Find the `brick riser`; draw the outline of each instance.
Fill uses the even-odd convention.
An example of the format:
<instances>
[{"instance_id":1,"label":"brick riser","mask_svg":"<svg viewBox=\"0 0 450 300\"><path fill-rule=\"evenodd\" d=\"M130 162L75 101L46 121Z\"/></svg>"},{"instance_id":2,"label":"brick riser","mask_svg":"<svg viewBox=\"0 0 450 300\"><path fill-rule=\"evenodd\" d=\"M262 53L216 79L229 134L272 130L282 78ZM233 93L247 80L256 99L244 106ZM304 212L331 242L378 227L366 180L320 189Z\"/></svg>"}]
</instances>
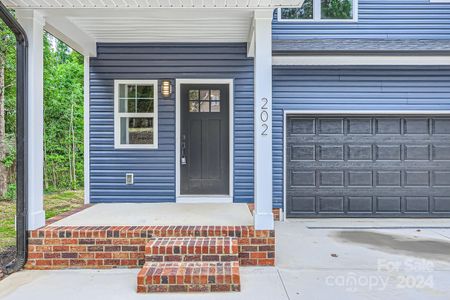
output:
<instances>
[{"instance_id":1,"label":"brick riser","mask_svg":"<svg viewBox=\"0 0 450 300\"><path fill-rule=\"evenodd\" d=\"M155 263L147 262L139 273L137 279L137 293L156 293L179 292L225 292L240 291L239 262L183 262L161 263Z\"/></svg>"},{"instance_id":2,"label":"brick riser","mask_svg":"<svg viewBox=\"0 0 450 300\"><path fill-rule=\"evenodd\" d=\"M152 238L159 237L237 237L239 253L239 262L241 266L272 266L275 262L275 232L271 230L256 231L253 226L129 226L83 227L54 227L49 226L29 232L29 243L27 269L99 268L136 268L144 266L145 246Z\"/></svg>"},{"instance_id":3,"label":"brick riser","mask_svg":"<svg viewBox=\"0 0 450 300\"><path fill-rule=\"evenodd\" d=\"M237 239L226 237L167 237L163 238L157 238L151 241L146 245L145 252L145 262L183 262L204 261L224 262L239 261L238 253L238 244Z\"/></svg>"}]
</instances>

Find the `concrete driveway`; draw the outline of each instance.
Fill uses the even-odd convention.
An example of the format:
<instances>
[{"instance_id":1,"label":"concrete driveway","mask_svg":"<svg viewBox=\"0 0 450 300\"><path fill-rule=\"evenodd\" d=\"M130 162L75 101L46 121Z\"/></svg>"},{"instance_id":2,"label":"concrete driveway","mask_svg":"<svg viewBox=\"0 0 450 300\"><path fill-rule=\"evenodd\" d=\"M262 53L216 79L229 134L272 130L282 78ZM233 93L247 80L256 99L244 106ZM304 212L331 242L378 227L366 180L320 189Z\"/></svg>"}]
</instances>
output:
<instances>
[{"instance_id":1,"label":"concrete driveway","mask_svg":"<svg viewBox=\"0 0 450 300\"><path fill-rule=\"evenodd\" d=\"M241 268L242 293L139 295L135 293L135 285L137 270L75 270L53 271L24 271L13 275L0 282L0 299L62 299L66 300L77 299L243 299L273 300L278 299L422 299L450 299L450 220L425 220L421 221L403 220L295 220L277 224L277 268Z\"/></svg>"}]
</instances>

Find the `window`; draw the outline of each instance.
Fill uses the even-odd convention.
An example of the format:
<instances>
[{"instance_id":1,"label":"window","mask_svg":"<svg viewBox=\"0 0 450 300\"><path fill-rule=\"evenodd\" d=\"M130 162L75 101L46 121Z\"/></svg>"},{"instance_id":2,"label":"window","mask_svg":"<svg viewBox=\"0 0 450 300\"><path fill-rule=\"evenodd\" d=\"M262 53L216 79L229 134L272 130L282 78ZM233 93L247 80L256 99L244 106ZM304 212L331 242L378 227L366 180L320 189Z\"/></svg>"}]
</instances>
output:
<instances>
[{"instance_id":1,"label":"window","mask_svg":"<svg viewBox=\"0 0 450 300\"><path fill-rule=\"evenodd\" d=\"M115 80L115 102L114 106L115 112L115 148L122 148L153 149L157 148L158 124L157 114L158 110L158 102L157 95L158 85L157 81L149 80L132 81L126 80Z\"/></svg>"},{"instance_id":2,"label":"window","mask_svg":"<svg viewBox=\"0 0 450 300\"><path fill-rule=\"evenodd\" d=\"M202 90L204 89L199 90L195 89L196 90L189 90L189 112L220 112L221 107L220 101L221 99L220 90Z\"/></svg>"},{"instance_id":3,"label":"window","mask_svg":"<svg viewBox=\"0 0 450 300\"><path fill-rule=\"evenodd\" d=\"M358 4L357 0L305 0L300 8L280 8L278 11L278 20L287 21L356 21L357 17L357 8Z\"/></svg>"}]
</instances>

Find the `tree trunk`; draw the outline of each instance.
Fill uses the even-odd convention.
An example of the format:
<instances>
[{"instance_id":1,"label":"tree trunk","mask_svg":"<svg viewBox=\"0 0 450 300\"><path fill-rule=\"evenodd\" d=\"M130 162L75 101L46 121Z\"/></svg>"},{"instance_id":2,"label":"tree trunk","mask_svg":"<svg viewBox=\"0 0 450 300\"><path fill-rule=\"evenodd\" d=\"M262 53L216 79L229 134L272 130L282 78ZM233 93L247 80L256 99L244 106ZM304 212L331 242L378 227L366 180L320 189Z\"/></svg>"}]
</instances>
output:
<instances>
[{"instance_id":1,"label":"tree trunk","mask_svg":"<svg viewBox=\"0 0 450 300\"><path fill-rule=\"evenodd\" d=\"M75 191L77 188L76 168L76 142L75 138L74 121L74 105L72 102L71 111L71 120L70 124L71 128L72 148L72 168L73 174L72 179L73 177L73 183L72 187Z\"/></svg>"},{"instance_id":2,"label":"tree trunk","mask_svg":"<svg viewBox=\"0 0 450 300\"><path fill-rule=\"evenodd\" d=\"M5 62L4 57L0 56L0 198L3 198L7 190L7 176L8 174L7 169L3 162L5 158L7 153L6 145L5 122L5 91L4 86L5 80L4 75L5 77Z\"/></svg>"}]
</instances>

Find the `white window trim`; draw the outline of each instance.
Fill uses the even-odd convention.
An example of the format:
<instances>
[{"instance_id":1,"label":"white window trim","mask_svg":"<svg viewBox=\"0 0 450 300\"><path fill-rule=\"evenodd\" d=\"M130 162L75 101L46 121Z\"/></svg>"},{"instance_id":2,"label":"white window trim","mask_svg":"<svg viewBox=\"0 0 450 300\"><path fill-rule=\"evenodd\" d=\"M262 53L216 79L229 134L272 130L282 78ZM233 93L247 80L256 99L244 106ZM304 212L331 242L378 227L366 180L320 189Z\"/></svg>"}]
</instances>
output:
<instances>
[{"instance_id":1,"label":"white window trim","mask_svg":"<svg viewBox=\"0 0 450 300\"><path fill-rule=\"evenodd\" d=\"M352 11L353 18L351 19L321 19L321 0L313 0L313 19L282 19L281 16L281 9L283 8L278 8L277 14L277 18L278 22L299 22L303 23L322 22L328 22L351 23L358 22L358 4L359 0L353 0L353 4L352 7L353 13Z\"/></svg>"},{"instance_id":2,"label":"white window trim","mask_svg":"<svg viewBox=\"0 0 450 300\"><path fill-rule=\"evenodd\" d=\"M158 80L114 80L114 145L115 149L157 149L158 147ZM119 84L154 85L154 113L119 113ZM153 144L121 144L120 141L121 134L120 133L120 117L149 117L153 118Z\"/></svg>"}]
</instances>

